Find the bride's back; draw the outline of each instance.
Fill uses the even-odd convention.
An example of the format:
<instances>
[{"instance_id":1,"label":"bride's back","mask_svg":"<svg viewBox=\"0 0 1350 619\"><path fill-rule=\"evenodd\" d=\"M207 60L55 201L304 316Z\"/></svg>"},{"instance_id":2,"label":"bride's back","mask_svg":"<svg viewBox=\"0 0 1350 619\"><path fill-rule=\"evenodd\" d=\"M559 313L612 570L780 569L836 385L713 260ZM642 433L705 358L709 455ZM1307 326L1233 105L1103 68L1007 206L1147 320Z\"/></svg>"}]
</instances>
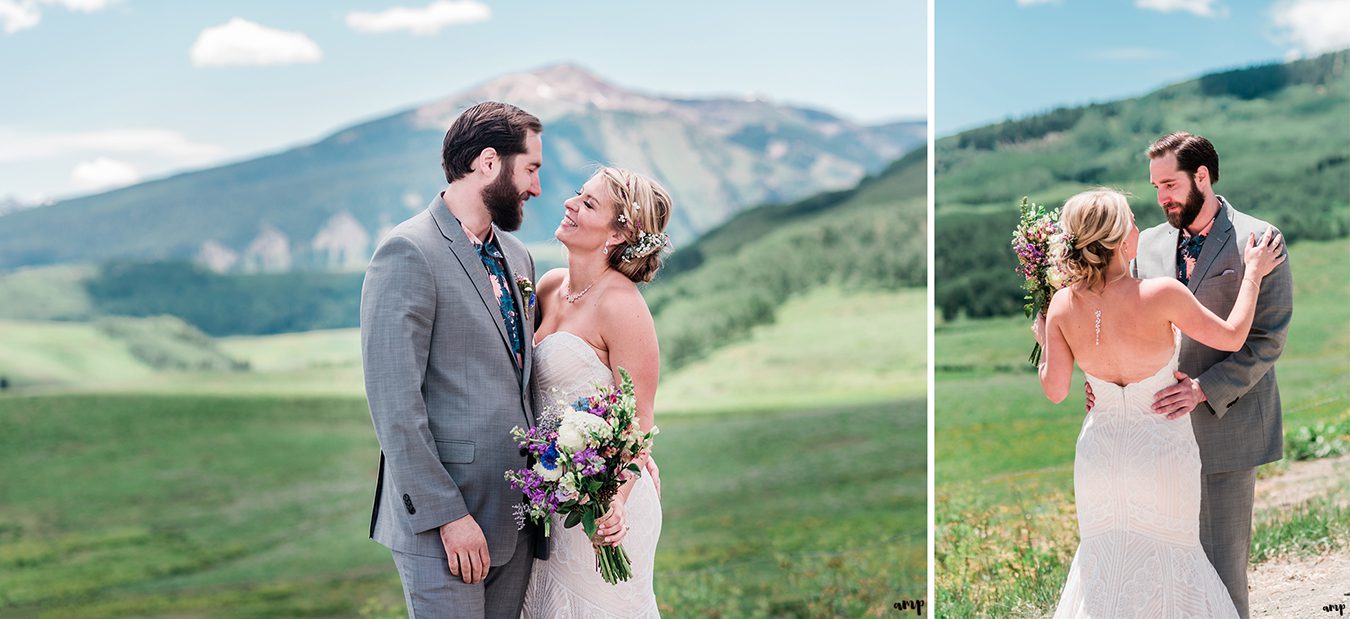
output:
<instances>
[{"instance_id":1,"label":"bride's back","mask_svg":"<svg viewBox=\"0 0 1350 619\"><path fill-rule=\"evenodd\" d=\"M1090 291L1084 286L1076 285L1062 290L1056 294L1050 308L1051 318L1060 328L1077 364L1084 372L1102 380L1124 385L1149 378L1171 360L1175 342L1172 324L1164 316L1156 302L1150 302L1149 283L1126 277L1108 285L1101 292Z\"/></svg>"}]
</instances>

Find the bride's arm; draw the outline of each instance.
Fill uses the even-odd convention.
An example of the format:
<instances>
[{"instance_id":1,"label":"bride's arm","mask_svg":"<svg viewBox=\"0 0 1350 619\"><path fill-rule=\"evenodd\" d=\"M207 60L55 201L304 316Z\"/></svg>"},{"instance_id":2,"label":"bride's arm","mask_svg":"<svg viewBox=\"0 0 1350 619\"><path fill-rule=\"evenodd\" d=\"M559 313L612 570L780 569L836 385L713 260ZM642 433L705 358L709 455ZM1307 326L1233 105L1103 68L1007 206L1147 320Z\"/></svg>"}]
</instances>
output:
<instances>
[{"instance_id":1,"label":"bride's arm","mask_svg":"<svg viewBox=\"0 0 1350 619\"><path fill-rule=\"evenodd\" d=\"M1279 233L1269 231L1259 239L1250 236L1244 250L1244 272L1238 295L1226 319L1221 319L1198 301L1186 286L1171 278L1147 279L1142 290L1146 304L1164 309L1167 318L1189 337L1209 347L1230 352L1241 349L1248 336L1253 319L1261 281L1272 270L1288 257L1283 251L1283 239Z\"/></svg>"},{"instance_id":2,"label":"bride's arm","mask_svg":"<svg viewBox=\"0 0 1350 619\"><path fill-rule=\"evenodd\" d=\"M611 293L601 311L602 332L609 354L609 365L614 374L615 385L620 384L619 368L627 369L633 381L639 427L645 432L654 426L654 403L660 368L659 348L654 322L648 308L639 291L634 287L630 290ZM626 500L634 485L631 480L620 488L621 496Z\"/></svg>"},{"instance_id":3,"label":"bride's arm","mask_svg":"<svg viewBox=\"0 0 1350 619\"><path fill-rule=\"evenodd\" d=\"M1042 346L1042 355L1041 362L1037 369L1043 391L1047 398L1055 403L1060 403L1068 396L1074 360L1072 352L1058 324L1064 314L1067 297L1071 292L1067 289L1061 289L1052 299L1045 317L1038 317L1033 327L1037 340Z\"/></svg>"}]
</instances>

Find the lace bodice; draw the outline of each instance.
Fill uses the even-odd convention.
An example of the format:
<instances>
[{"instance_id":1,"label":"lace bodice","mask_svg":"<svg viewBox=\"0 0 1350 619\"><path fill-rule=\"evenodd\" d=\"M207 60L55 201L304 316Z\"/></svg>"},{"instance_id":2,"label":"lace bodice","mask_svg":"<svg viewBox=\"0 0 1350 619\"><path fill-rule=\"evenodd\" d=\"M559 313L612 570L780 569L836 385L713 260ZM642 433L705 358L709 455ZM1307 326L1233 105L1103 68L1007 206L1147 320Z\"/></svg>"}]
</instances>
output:
<instances>
[{"instance_id":1,"label":"lace bodice","mask_svg":"<svg viewBox=\"0 0 1350 619\"><path fill-rule=\"evenodd\" d=\"M597 385L614 385L613 373L598 357L590 345L577 335L564 331L558 331L547 336L537 344L534 350L534 400L537 411L561 401L569 404L581 397L593 393Z\"/></svg>"}]
</instances>

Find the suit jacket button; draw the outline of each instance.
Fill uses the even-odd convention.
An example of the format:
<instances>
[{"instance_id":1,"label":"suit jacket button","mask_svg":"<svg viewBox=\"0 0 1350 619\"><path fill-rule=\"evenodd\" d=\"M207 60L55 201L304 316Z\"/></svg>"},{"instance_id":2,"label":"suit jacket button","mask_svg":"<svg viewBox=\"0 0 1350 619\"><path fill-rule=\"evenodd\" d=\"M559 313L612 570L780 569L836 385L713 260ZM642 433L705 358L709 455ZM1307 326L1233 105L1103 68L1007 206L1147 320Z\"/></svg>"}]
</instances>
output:
<instances>
[{"instance_id":1,"label":"suit jacket button","mask_svg":"<svg viewBox=\"0 0 1350 619\"><path fill-rule=\"evenodd\" d=\"M416 512L415 508L411 500L409 495L405 493L402 497L405 506L409 514L415 514Z\"/></svg>"}]
</instances>

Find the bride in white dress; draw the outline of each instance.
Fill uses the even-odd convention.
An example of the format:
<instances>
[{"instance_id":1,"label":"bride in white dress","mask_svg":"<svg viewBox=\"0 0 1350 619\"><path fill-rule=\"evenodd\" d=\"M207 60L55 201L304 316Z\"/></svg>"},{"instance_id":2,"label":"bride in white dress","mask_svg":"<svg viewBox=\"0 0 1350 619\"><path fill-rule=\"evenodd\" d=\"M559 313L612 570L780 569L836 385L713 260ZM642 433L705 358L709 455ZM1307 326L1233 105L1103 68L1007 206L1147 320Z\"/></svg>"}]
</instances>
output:
<instances>
[{"instance_id":1,"label":"bride in white dress","mask_svg":"<svg viewBox=\"0 0 1350 619\"><path fill-rule=\"evenodd\" d=\"M1241 348L1251 325L1261 279L1284 260L1282 239L1277 232L1250 238L1244 250L1245 271L1239 294L1226 321L1202 306L1184 285L1172 278L1138 279L1129 276L1129 263L1137 251L1139 232L1124 195L1103 189L1073 195L1065 204L1059 222L1068 240L1053 255L1069 284L1054 295L1046 314L1033 328L1046 353L1038 370L1045 396L1058 404L1068 395L1074 363L1083 370L1095 396L1077 442L1073 478L1081 540L1055 613L1056 619L1074 617L1238 617L1234 604L1199 542L1200 476L1201 462L1189 418L1170 419L1152 410L1153 394L1174 382L1181 333L1213 348L1232 351Z\"/></svg>"},{"instance_id":2,"label":"bride in white dress","mask_svg":"<svg viewBox=\"0 0 1350 619\"><path fill-rule=\"evenodd\" d=\"M653 427L653 408L659 373L659 352L653 320L636 284L650 281L660 265L661 251L669 244L664 232L670 217L671 201L667 192L656 182L626 170L603 167L565 205L565 215L554 236L568 249L568 267L545 273L536 286L541 321L536 331L533 392L537 411L558 401L570 402L594 392L597 385L614 385L620 366L632 374L640 426L645 431ZM596 568L595 551L581 526L565 529L558 517L552 522L549 558L534 563L521 617L543 619L660 617L653 589L654 555L661 528L659 493L650 473L624 485L599 524L598 538L608 545L621 543L632 564L632 579L613 585L604 582Z\"/></svg>"}]
</instances>

